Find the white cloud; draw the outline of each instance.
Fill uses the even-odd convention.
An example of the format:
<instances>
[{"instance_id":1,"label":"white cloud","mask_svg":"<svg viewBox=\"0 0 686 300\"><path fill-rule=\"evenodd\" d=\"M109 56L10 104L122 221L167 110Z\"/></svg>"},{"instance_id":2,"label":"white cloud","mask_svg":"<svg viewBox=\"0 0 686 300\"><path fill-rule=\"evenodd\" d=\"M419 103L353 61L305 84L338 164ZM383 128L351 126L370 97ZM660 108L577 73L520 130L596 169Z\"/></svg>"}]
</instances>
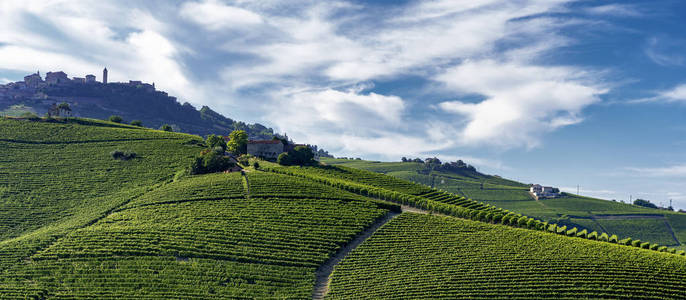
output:
<instances>
[{"instance_id":1,"label":"white cloud","mask_svg":"<svg viewBox=\"0 0 686 300\"><path fill-rule=\"evenodd\" d=\"M635 7L630 5L620 4L609 4L603 5L590 7L586 9L586 13L593 15L608 15L613 16L636 17L642 15L640 11Z\"/></svg>"},{"instance_id":2,"label":"white cloud","mask_svg":"<svg viewBox=\"0 0 686 300\"><path fill-rule=\"evenodd\" d=\"M255 13L242 8L226 5L215 0L207 0L202 2L187 2L182 5L180 9L180 15L184 18L203 26L208 29L214 31L226 29L236 29L248 25L253 25L262 23L262 17Z\"/></svg>"},{"instance_id":3,"label":"white cloud","mask_svg":"<svg viewBox=\"0 0 686 300\"><path fill-rule=\"evenodd\" d=\"M630 175L641 177L686 177L686 164L677 164L672 166L653 168L640 168L632 167L626 168L627 171L634 172Z\"/></svg>"},{"instance_id":4,"label":"white cloud","mask_svg":"<svg viewBox=\"0 0 686 300\"><path fill-rule=\"evenodd\" d=\"M545 67L520 64L516 62L499 62L492 60L466 61L434 78L445 84L447 88L465 94L477 94L483 96L484 100L476 102L446 101L439 104L438 108L444 111L456 114L465 125L460 131L460 141L466 145L526 146L533 147L539 145L543 134L561 127L571 125L582 121L581 112L585 107L599 101L598 95L604 93L604 89L588 82L586 77L590 75L576 69L567 67Z\"/></svg>"},{"instance_id":5,"label":"white cloud","mask_svg":"<svg viewBox=\"0 0 686 300\"><path fill-rule=\"evenodd\" d=\"M657 91L655 96L643 98L627 101L628 104L636 104L656 102L665 102L670 103L681 102L686 101L686 84L680 84L670 89L659 91Z\"/></svg>"},{"instance_id":6,"label":"white cloud","mask_svg":"<svg viewBox=\"0 0 686 300\"><path fill-rule=\"evenodd\" d=\"M3 1L3 8L0 13L0 66L5 69L31 73L38 69L44 72L61 70L72 76L82 76L86 74L99 74L104 66L108 68L111 81L135 79L147 82L155 82L157 87L180 97L200 101L201 93L185 74L183 65L178 61L184 47L178 45L168 36L169 24L160 21L149 12L133 7L129 8L125 3L118 4L100 1L73 2L65 1Z\"/></svg>"},{"instance_id":7,"label":"white cloud","mask_svg":"<svg viewBox=\"0 0 686 300\"><path fill-rule=\"evenodd\" d=\"M662 66L683 66L686 62L686 58L683 54L683 49L686 44L683 40L679 40L670 38L663 38L653 37L648 39L645 47L644 48L644 54L655 63Z\"/></svg>"},{"instance_id":8,"label":"white cloud","mask_svg":"<svg viewBox=\"0 0 686 300\"><path fill-rule=\"evenodd\" d=\"M660 92L658 97L664 99L669 102L686 101L686 84L681 84L669 90Z\"/></svg>"}]
</instances>

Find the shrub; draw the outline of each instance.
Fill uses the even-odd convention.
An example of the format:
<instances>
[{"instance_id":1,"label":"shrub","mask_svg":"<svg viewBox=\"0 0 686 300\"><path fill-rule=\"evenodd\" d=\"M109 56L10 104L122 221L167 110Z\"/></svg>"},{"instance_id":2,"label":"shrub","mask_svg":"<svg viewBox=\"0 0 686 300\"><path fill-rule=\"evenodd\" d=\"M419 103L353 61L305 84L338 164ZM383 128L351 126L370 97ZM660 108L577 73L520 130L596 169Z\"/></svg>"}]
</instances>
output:
<instances>
[{"instance_id":1,"label":"shrub","mask_svg":"<svg viewBox=\"0 0 686 300\"><path fill-rule=\"evenodd\" d=\"M675 254L677 250L674 248L668 248L666 252L673 254Z\"/></svg>"},{"instance_id":2,"label":"shrub","mask_svg":"<svg viewBox=\"0 0 686 300\"><path fill-rule=\"evenodd\" d=\"M631 246L633 242L631 238L627 238L620 240L618 243L622 245L624 245Z\"/></svg>"},{"instance_id":3,"label":"shrub","mask_svg":"<svg viewBox=\"0 0 686 300\"><path fill-rule=\"evenodd\" d=\"M144 126L142 124L142 121L140 120L134 120L132 121L131 121L130 125L140 127Z\"/></svg>"},{"instance_id":4,"label":"shrub","mask_svg":"<svg viewBox=\"0 0 686 300\"><path fill-rule=\"evenodd\" d=\"M608 241L611 243L618 243L619 241L619 239L617 235L614 235L610 236L610 237Z\"/></svg>"},{"instance_id":5,"label":"shrub","mask_svg":"<svg viewBox=\"0 0 686 300\"><path fill-rule=\"evenodd\" d=\"M595 231L593 231L593 232L587 235L587 238L591 240L598 240L598 233Z\"/></svg>"},{"instance_id":6,"label":"shrub","mask_svg":"<svg viewBox=\"0 0 686 300\"><path fill-rule=\"evenodd\" d=\"M495 214L494 214L492 219L493 223L500 223L503 219L503 215L499 213Z\"/></svg>"},{"instance_id":7,"label":"shrub","mask_svg":"<svg viewBox=\"0 0 686 300\"><path fill-rule=\"evenodd\" d=\"M686 255L686 251L684 250L679 250L674 254L679 255L685 256Z\"/></svg>"},{"instance_id":8,"label":"shrub","mask_svg":"<svg viewBox=\"0 0 686 300\"><path fill-rule=\"evenodd\" d=\"M637 247L641 247L640 246L642 242L640 240L639 238L639 240L635 240L631 241L631 246Z\"/></svg>"},{"instance_id":9,"label":"shrub","mask_svg":"<svg viewBox=\"0 0 686 300\"><path fill-rule=\"evenodd\" d=\"M208 135L205 141L205 143L208 147L212 148L217 147L221 147L223 152L227 149L227 144L223 138L223 137L212 134Z\"/></svg>"},{"instance_id":10,"label":"shrub","mask_svg":"<svg viewBox=\"0 0 686 300\"><path fill-rule=\"evenodd\" d=\"M137 155L135 152L131 151L113 150L115 151L110 152L110 154L114 159L121 160L129 160L134 158L138 156Z\"/></svg>"},{"instance_id":11,"label":"shrub","mask_svg":"<svg viewBox=\"0 0 686 300\"><path fill-rule=\"evenodd\" d=\"M249 166L250 163L249 162L250 156L244 154L244 155L239 156L238 159L237 158L239 164L243 166Z\"/></svg>"},{"instance_id":12,"label":"shrub","mask_svg":"<svg viewBox=\"0 0 686 300\"><path fill-rule=\"evenodd\" d=\"M557 231L557 224L549 224L547 230L548 231L554 233L558 232Z\"/></svg>"},{"instance_id":13,"label":"shrub","mask_svg":"<svg viewBox=\"0 0 686 300\"><path fill-rule=\"evenodd\" d=\"M578 229L575 227L571 229L566 232L567 236L576 236Z\"/></svg>"},{"instance_id":14,"label":"shrub","mask_svg":"<svg viewBox=\"0 0 686 300\"><path fill-rule=\"evenodd\" d=\"M667 252L668 249L667 248L669 247L665 246L661 246L656 249L656 250L660 252Z\"/></svg>"},{"instance_id":15,"label":"shrub","mask_svg":"<svg viewBox=\"0 0 686 300\"><path fill-rule=\"evenodd\" d=\"M259 169L260 166L258 162L256 160L253 164L253 166L255 169Z\"/></svg>"},{"instance_id":16,"label":"shrub","mask_svg":"<svg viewBox=\"0 0 686 300\"><path fill-rule=\"evenodd\" d=\"M660 247L660 245L658 244L651 244L649 247L650 250L658 250Z\"/></svg>"},{"instance_id":17,"label":"shrub","mask_svg":"<svg viewBox=\"0 0 686 300\"><path fill-rule=\"evenodd\" d=\"M281 153L277 158L277 163L281 165L288 166L293 165L293 161L291 157L288 153L284 152L285 153Z\"/></svg>"},{"instance_id":18,"label":"shrub","mask_svg":"<svg viewBox=\"0 0 686 300\"><path fill-rule=\"evenodd\" d=\"M588 233L586 229L584 229L581 231L576 233L576 235L577 237L586 238Z\"/></svg>"},{"instance_id":19,"label":"shrub","mask_svg":"<svg viewBox=\"0 0 686 300\"><path fill-rule=\"evenodd\" d=\"M598 238L599 241L603 241L608 242L610 238L609 237L607 233L602 233Z\"/></svg>"},{"instance_id":20,"label":"shrub","mask_svg":"<svg viewBox=\"0 0 686 300\"><path fill-rule=\"evenodd\" d=\"M644 242L639 245L641 247L639 248L645 249L649 249L651 245L650 242Z\"/></svg>"},{"instance_id":21,"label":"shrub","mask_svg":"<svg viewBox=\"0 0 686 300\"><path fill-rule=\"evenodd\" d=\"M560 234L565 234L567 230L567 226L565 225L561 227L558 226L557 229L557 233Z\"/></svg>"},{"instance_id":22,"label":"shrub","mask_svg":"<svg viewBox=\"0 0 686 300\"><path fill-rule=\"evenodd\" d=\"M198 156L192 161L188 169L190 174L203 174L208 173L221 172L235 166L235 164L231 162L231 160L223 155L223 151L217 151L217 149L206 149Z\"/></svg>"},{"instance_id":23,"label":"shrub","mask_svg":"<svg viewBox=\"0 0 686 300\"><path fill-rule=\"evenodd\" d=\"M109 121L112 122L117 123L121 123L123 120L124 119L120 116L116 115L113 115L109 117Z\"/></svg>"},{"instance_id":24,"label":"shrub","mask_svg":"<svg viewBox=\"0 0 686 300\"><path fill-rule=\"evenodd\" d=\"M530 229L537 229L537 224L536 220L532 218L528 218L528 219L526 223L526 227Z\"/></svg>"},{"instance_id":25,"label":"shrub","mask_svg":"<svg viewBox=\"0 0 686 300\"><path fill-rule=\"evenodd\" d=\"M167 124L164 124L158 129L164 131L173 132L173 130L171 126Z\"/></svg>"}]
</instances>

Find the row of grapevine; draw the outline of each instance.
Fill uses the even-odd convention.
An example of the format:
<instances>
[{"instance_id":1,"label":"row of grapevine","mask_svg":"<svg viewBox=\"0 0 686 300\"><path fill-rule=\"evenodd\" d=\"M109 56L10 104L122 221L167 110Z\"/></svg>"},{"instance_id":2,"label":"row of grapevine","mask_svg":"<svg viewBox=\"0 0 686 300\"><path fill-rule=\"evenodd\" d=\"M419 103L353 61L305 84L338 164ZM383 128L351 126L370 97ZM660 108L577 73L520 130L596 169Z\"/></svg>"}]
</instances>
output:
<instances>
[{"instance_id":1,"label":"row of grapevine","mask_svg":"<svg viewBox=\"0 0 686 300\"><path fill-rule=\"evenodd\" d=\"M658 299L682 299L686 297L686 260L676 256L582 239L571 239L542 232L440 216L404 213L385 225L341 262L333 272L329 295L330 299L378 299L382 298L407 299L478 299L605 298Z\"/></svg>"},{"instance_id":2,"label":"row of grapevine","mask_svg":"<svg viewBox=\"0 0 686 300\"><path fill-rule=\"evenodd\" d=\"M93 225L76 230L57 240L50 246L34 255L26 262L9 269L0 281L0 288L14 289L14 294L32 295L37 289L48 297L87 298L168 298L199 299L236 297L259 298L307 298L313 287L315 270L336 251L360 232L388 213L387 207L354 194L289 176L260 172L250 172L245 175L250 185L251 197L246 197L241 173L224 173L185 177L160 187L132 200Z\"/></svg>"},{"instance_id":3,"label":"row of grapevine","mask_svg":"<svg viewBox=\"0 0 686 300\"><path fill-rule=\"evenodd\" d=\"M305 168L293 167L266 167L265 170L305 178L366 196L373 197L443 214L467 219L485 222L554 233L604 242L618 243L619 239L604 236L596 232L589 233L584 230L578 231L577 227L562 231L557 229L562 227L555 224L551 224L529 217L451 194L447 192L434 189L430 191L425 191L419 196L405 194L384 188L380 182L373 186L368 184L356 182L351 179L342 179L338 177L340 172L333 171L329 173L325 172L339 167L318 168L314 167ZM686 256L686 251L676 249L653 243L624 243L621 245L629 245L646 249ZM357 172L372 172L359 170Z\"/></svg>"}]
</instances>

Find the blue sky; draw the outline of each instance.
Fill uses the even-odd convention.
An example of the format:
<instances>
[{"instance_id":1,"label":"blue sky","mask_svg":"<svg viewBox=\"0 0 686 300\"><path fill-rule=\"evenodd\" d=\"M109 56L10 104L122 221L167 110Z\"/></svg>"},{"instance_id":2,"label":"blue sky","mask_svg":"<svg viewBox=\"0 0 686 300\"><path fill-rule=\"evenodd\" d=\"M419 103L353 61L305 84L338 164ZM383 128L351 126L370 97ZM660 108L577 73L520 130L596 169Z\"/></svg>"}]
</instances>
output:
<instances>
[{"instance_id":1,"label":"blue sky","mask_svg":"<svg viewBox=\"0 0 686 300\"><path fill-rule=\"evenodd\" d=\"M396 161L402 156L415 157L439 156L445 160L464 159L483 171L523 181L558 186L573 192L579 184L583 195L627 201L630 195L666 204L672 198L676 208L686 208L686 59L686 2L674 0L648 1L487 0L453 1L221 1L3 1L0 5L0 81L14 81L33 71L63 70L74 77L108 68L110 81L144 80L198 107L205 104L232 118L268 125L300 142L315 143L337 155Z\"/></svg>"}]
</instances>

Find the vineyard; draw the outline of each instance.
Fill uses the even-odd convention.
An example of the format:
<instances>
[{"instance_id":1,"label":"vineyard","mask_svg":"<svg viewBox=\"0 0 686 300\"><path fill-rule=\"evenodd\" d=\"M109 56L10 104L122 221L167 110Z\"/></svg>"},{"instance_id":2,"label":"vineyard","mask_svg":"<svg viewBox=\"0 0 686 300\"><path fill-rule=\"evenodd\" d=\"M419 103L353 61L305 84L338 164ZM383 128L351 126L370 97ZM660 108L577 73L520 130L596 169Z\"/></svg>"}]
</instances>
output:
<instances>
[{"instance_id":1,"label":"vineyard","mask_svg":"<svg viewBox=\"0 0 686 300\"><path fill-rule=\"evenodd\" d=\"M470 172L422 171L422 163L382 162L324 158L323 162L336 166L357 168L382 173L463 196L477 201L524 215L549 223L554 223L571 228L576 227L581 231L615 234L622 237L646 240L671 246L686 251L686 214L662 210L657 210L615 201L603 200L566 193L561 198L535 200L527 193L528 185L498 177L475 172ZM633 215L645 215L649 218L655 215L664 216L667 222L658 222L642 221ZM604 215L617 215L616 219L623 219L622 222L610 220L606 229ZM642 226L647 224L649 228ZM677 240L672 237L673 233Z\"/></svg>"},{"instance_id":2,"label":"vineyard","mask_svg":"<svg viewBox=\"0 0 686 300\"><path fill-rule=\"evenodd\" d=\"M330 298L442 298L507 297L518 298L563 297L684 297L685 252L666 247L669 237L644 230L645 235L630 238L602 233L601 228L625 227L610 216L605 219L579 215L571 219L598 229L590 230L562 222L551 223L448 192L433 187L464 182L463 188L486 193L523 192L523 187L494 176L480 181L465 174L434 176L413 173L429 184L419 184L403 179L344 166L285 167L264 161L241 172L188 175L182 171L205 146L200 137L85 119L40 121L0 120L0 197L0 299L47 298L91 299L135 298L140 299L311 298L315 282L320 283L322 265L343 259L343 263L334 267ZM672 224L674 228L686 228L686 219L671 216L646 221L648 225ZM389 173L412 175L393 163L374 166ZM401 213L401 204L416 211L439 213L446 217ZM124 160L114 158L113 152L136 153ZM502 196L501 202L524 202ZM420 172L418 162L410 164Z\"/></svg>"},{"instance_id":3,"label":"vineyard","mask_svg":"<svg viewBox=\"0 0 686 300\"><path fill-rule=\"evenodd\" d=\"M561 236L453 218L405 213L386 224L373 236L348 256L334 271L329 297L333 299L424 298L523 298L686 298L686 258L634 248L577 239L569 239Z\"/></svg>"}]
</instances>

